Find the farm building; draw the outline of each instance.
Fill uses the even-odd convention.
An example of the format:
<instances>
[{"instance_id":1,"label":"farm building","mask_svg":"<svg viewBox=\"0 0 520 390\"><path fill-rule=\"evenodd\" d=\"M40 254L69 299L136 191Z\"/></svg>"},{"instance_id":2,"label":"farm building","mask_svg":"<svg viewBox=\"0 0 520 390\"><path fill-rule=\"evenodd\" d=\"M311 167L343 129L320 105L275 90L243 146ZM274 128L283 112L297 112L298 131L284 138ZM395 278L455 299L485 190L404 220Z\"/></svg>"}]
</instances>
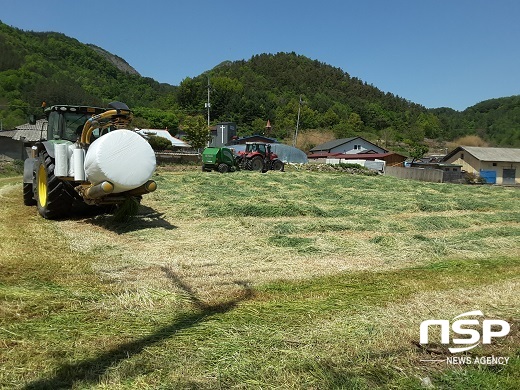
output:
<instances>
[{"instance_id":1,"label":"farm building","mask_svg":"<svg viewBox=\"0 0 520 390\"><path fill-rule=\"evenodd\" d=\"M463 171L470 173L476 174L485 179L487 183L492 184L511 185L520 184L520 149L508 148L475 147L465 146L459 146L444 157L443 162L461 165Z\"/></svg>"},{"instance_id":2,"label":"farm building","mask_svg":"<svg viewBox=\"0 0 520 390\"><path fill-rule=\"evenodd\" d=\"M232 122L222 122L209 129L211 138L209 146L216 147L220 147L224 146L229 143L232 139L236 137L237 133L237 127L236 123Z\"/></svg>"},{"instance_id":3,"label":"farm building","mask_svg":"<svg viewBox=\"0 0 520 390\"><path fill-rule=\"evenodd\" d=\"M4 131L0 132L0 160L23 160L27 158L30 153L30 149L33 144L41 139L46 137L46 132L47 120L42 119L37 121L34 125L28 123L18 126L14 130Z\"/></svg>"},{"instance_id":4,"label":"farm building","mask_svg":"<svg viewBox=\"0 0 520 390\"><path fill-rule=\"evenodd\" d=\"M346 155L364 153L388 153L388 150L384 149L373 143L361 137L351 137L353 138L348 138L333 140L317 146L311 149L308 156L309 158L313 158L313 155L317 154L321 155L326 154L342 154Z\"/></svg>"},{"instance_id":5,"label":"farm building","mask_svg":"<svg viewBox=\"0 0 520 390\"><path fill-rule=\"evenodd\" d=\"M308 155L309 160L314 162L327 163L327 160L338 160L342 163L347 163L351 160L359 160L374 161L379 160L384 161L387 166L401 166L406 159L406 157L397 153L390 152L360 137L349 138L334 140L317 146L311 149Z\"/></svg>"},{"instance_id":6,"label":"farm building","mask_svg":"<svg viewBox=\"0 0 520 390\"><path fill-rule=\"evenodd\" d=\"M352 160L358 160L375 161L377 160L384 161L386 165L391 166L402 166L407 157L399 154L391 152L383 153L362 153L356 154L332 154L322 155L318 154L308 155L308 158L316 162L328 162L325 160L335 159L339 159L341 163L348 163Z\"/></svg>"},{"instance_id":7,"label":"farm building","mask_svg":"<svg viewBox=\"0 0 520 390\"><path fill-rule=\"evenodd\" d=\"M459 183L463 181L462 167L461 165L453 164L438 162L420 162L410 162L410 168L415 168L435 170L442 172L442 178L441 182L450 182Z\"/></svg>"}]
</instances>

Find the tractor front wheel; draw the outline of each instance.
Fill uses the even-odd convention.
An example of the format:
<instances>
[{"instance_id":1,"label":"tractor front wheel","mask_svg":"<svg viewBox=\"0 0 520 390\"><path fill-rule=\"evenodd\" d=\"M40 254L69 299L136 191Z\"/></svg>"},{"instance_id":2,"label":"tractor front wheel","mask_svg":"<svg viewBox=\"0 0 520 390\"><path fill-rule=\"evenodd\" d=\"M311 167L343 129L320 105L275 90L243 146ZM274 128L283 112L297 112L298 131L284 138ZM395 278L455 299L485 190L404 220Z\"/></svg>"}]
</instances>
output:
<instances>
[{"instance_id":1,"label":"tractor front wheel","mask_svg":"<svg viewBox=\"0 0 520 390\"><path fill-rule=\"evenodd\" d=\"M39 155L39 162L36 174L36 198L38 211L41 216L47 219L57 219L69 214L74 200L73 189L68 187L68 183L64 182L54 175L54 159L50 157L45 150Z\"/></svg>"},{"instance_id":2,"label":"tractor front wheel","mask_svg":"<svg viewBox=\"0 0 520 390\"><path fill-rule=\"evenodd\" d=\"M218 172L222 173L226 173L229 172L229 166L227 164L223 163L222 163L218 165Z\"/></svg>"},{"instance_id":3,"label":"tractor front wheel","mask_svg":"<svg viewBox=\"0 0 520 390\"><path fill-rule=\"evenodd\" d=\"M272 166L271 169L274 170L279 171L283 171L284 169L284 163L280 160L277 159L272 162Z\"/></svg>"},{"instance_id":4,"label":"tractor front wheel","mask_svg":"<svg viewBox=\"0 0 520 390\"><path fill-rule=\"evenodd\" d=\"M29 206L33 206L37 204L38 203L34 200L33 185L32 183L23 183L23 199L24 205Z\"/></svg>"}]
</instances>

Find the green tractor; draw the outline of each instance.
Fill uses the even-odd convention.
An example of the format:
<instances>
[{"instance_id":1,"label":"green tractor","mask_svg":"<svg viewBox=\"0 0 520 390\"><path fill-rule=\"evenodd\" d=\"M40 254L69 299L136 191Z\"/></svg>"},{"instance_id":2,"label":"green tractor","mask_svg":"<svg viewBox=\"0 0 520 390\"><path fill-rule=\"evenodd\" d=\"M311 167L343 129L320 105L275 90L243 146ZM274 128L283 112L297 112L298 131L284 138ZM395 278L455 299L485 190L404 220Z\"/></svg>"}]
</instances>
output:
<instances>
[{"instance_id":1,"label":"green tractor","mask_svg":"<svg viewBox=\"0 0 520 390\"><path fill-rule=\"evenodd\" d=\"M126 130L133 114L123 102L112 102L106 109L97 107L65 105L55 105L44 110L48 121L46 138L36 143L32 148L32 156L24 161L23 190L23 203L29 206L36 205L41 216L48 219L57 219L65 217L77 210L98 206L114 207L123 204L130 198L139 202L143 194L156 190L156 183L151 179L156 165L155 154L147 141L134 131Z\"/></svg>"},{"instance_id":2,"label":"green tractor","mask_svg":"<svg viewBox=\"0 0 520 390\"><path fill-rule=\"evenodd\" d=\"M233 153L231 149L223 147L208 147L203 150L202 156L202 171L207 172L215 170L221 173L234 172L239 168L237 162Z\"/></svg>"}]
</instances>

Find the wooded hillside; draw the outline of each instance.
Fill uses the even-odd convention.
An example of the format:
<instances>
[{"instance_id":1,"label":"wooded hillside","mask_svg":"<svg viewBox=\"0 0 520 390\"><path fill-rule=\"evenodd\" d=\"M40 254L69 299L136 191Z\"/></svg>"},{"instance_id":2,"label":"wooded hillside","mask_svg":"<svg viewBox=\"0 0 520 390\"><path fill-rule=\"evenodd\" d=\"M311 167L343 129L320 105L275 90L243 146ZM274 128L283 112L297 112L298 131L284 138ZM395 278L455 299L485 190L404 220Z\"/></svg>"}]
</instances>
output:
<instances>
[{"instance_id":1,"label":"wooded hillside","mask_svg":"<svg viewBox=\"0 0 520 390\"><path fill-rule=\"evenodd\" d=\"M487 100L479 103L461 112L457 112L450 109L440 109L430 110L441 120L441 126L446 129L447 134L452 139L471 134L476 134L493 145L505 147L520 147L520 95L506 97Z\"/></svg>"},{"instance_id":2,"label":"wooded hillside","mask_svg":"<svg viewBox=\"0 0 520 390\"><path fill-rule=\"evenodd\" d=\"M175 87L167 84L161 84L150 78L142 77L127 70L121 70L98 48L94 48L62 34L53 32L28 32L10 27L0 22L0 117L3 121L3 128L10 128L25 122L28 115L39 111L43 100L47 105L61 103L105 106L109 102L115 100L123 101L131 107L144 107L169 109L175 99Z\"/></svg>"},{"instance_id":3,"label":"wooded hillside","mask_svg":"<svg viewBox=\"0 0 520 390\"><path fill-rule=\"evenodd\" d=\"M262 131L268 118L270 119L275 136L282 138L291 134L295 129L300 96L302 100L300 123L300 129L332 129L337 137L346 137L362 134L371 138L379 138L385 133L418 140L426 136L434 137L438 135L439 131L437 118L423 107L388 93L385 93L337 68L293 53L257 54L247 61L226 62L214 68L206 75L202 75L192 79L186 79L181 83L178 93L179 104L191 110L203 106L208 74L212 88L212 115L221 120L232 120L244 127L250 127L253 132Z\"/></svg>"},{"instance_id":4,"label":"wooded hillside","mask_svg":"<svg viewBox=\"0 0 520 390\"><path fill-rule=\"evenodd\" d=\"M49 32L27 32L0 23L0 116L4 130L26 122L27 115L39 110L42 100L48 104L59 103L104 105L110 101L119 100L128 104L136 114L135 126L176 129L188 116L207 115L204 106L207 99L208 80L211 88L211 122L236 121L241 134L263 133L268 118L273 126L271 136L290 140L295 130L299 107L301 132L312 130L333 132L337 138L361 135L372 140L414 143L420 142L425 138L448 141L467 135L477 134L492 145L507 146L520 146L520 96L487 100L460 112L447 108L429 109L388 92L384 92L336 67L293 53L261 54L246 60L231 62L227 61L196 77L184 79L179 86L162 84L150 78L142 77L123 59L112 55L101 48L85 44L59 33Z\"/></svg>"}]
</instances>

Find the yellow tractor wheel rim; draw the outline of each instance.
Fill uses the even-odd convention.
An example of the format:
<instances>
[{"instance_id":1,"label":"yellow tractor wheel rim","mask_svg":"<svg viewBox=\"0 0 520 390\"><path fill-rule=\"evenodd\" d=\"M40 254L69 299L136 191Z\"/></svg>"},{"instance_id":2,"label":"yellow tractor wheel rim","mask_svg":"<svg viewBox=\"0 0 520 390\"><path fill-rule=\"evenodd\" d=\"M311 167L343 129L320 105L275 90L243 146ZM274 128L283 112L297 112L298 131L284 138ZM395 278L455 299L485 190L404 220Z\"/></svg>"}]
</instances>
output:
<instances>
[{"instance_id":1,"label":"yellow tractor wheel rim","mask_svg":"<svg viewBox=\"0 0 520 390\"><path fill-rule=\"evenodd\" d=\"M46 169L45 167L42 163L39 167L38 174L38 196L39 204L43 207L45 207L47 202L47 178Z\"/></svg>"}]
</instances>

